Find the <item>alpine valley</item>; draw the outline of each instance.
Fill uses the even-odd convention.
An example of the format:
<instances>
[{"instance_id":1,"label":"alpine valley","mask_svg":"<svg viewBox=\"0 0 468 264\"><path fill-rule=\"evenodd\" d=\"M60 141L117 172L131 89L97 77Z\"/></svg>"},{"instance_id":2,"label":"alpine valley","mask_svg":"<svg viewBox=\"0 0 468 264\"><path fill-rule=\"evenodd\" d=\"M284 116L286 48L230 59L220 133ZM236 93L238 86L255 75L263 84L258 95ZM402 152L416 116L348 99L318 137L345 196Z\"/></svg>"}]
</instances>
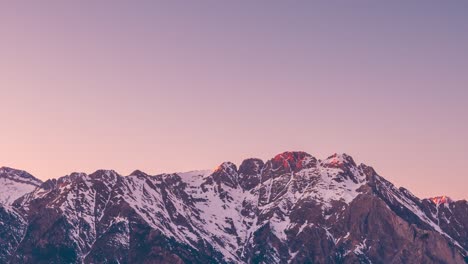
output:
<instances>
[{"instance_id":1,"label":"alpine valley","mask_svg":"<svg viewBox=\"0 0 468 264\"><path fill-rule=\"evenodd\" d=\"M90 174L76 173L43 182L26 172L4 167L0 169L0 263L269 263L468 263L468 204L466 200L454 201L445 196L426 199L420 199L404 188L398 188L377 174L373 168L363 164L357 165L351 156L336 153L322 161L304 152L284 152L265 162L259 159L246 159L238 166L227 161L213 171L200 171L155 175L150 175L138 170L126 177L111 170L100 170Z\"/></svg>"}]
</instances>

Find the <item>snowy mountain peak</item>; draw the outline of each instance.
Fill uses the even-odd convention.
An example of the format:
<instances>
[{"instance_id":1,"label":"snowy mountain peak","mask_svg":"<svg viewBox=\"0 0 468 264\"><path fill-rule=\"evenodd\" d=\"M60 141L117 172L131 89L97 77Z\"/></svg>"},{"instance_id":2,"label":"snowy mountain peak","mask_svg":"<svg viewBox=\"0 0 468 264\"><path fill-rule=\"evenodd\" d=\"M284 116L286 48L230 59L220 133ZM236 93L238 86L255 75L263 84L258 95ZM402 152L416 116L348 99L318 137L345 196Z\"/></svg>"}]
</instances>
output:
<instances>
[{"instance_id":1,"label":"snowy mountain peak","mask_svg":"<svg viewBox=\"0 0 468 264\"><path fill-rule=\"evenodd\" d=\"M42 181L34 177L34 176L23 170L20 170L8 167L1 167L0 170L0 177L5 177L19 181L26 181L32 184L32 185L39 186L42 182Z\"/></svg>"},{"instance_id":2,"label":"snowy mountain peak","mask_svg":"<svg viewBox=\"0 0 468 264\"><path fill-rule=\"evenodd\" d=\"M344 153L341 154L335 153L323 161L324 166L336 168L342 168L345 166L349 166L356 167L356 163L354 161L352 157Z\"/></svg>"},{"instance_id":3,"label":"snowy mountain peak","mask_svg":"<svg viewBox=\"0 0 468 264\"><path fill-rule=\"evenodd\" d=\"M277 155L270 161L272 165L272 170L279 170L289 172L297 172L305 168L310 168L315 166L317 162L317 159L311 155L305 152L301 151L287 151Z\"/></svg>"},{"instance_id":4,"label":"snowy mountain peak","mask_svg":"<svg viewBox=\"0 0 468 264\"><path fill-rule=\"evenodd\" d=\"M409 263L462 263L468 247L467 232L468 203L460 201L437 207L433 204L451 201L445 196L421 200L403 188L397 188L364 164L357 166L352 158L345 154L335 154L322 161L304 152L284 152L265 162L253 158L244 160L238 169L232 162L224 162L213 171L208 170L156 175L152 176L138 170L125 177L111 170L99 170L91 174L75 173L56 179L49 180L6 207L0 204L0 263L153 263L155 259L160 263L360 263L388 263L393 261ZM0 185L0 194L4 193L4 185Z\"/></svg>"},{"instance_id":5,"label":"snowy mountain peak","mask_svg":"<svg viewBox=\"0 0 468 264\"><path fill-rule=\"evenodd\" d=\"M0 183L1 187L0 198L0 204L10 204L23 195L32 191L37 187L41 185L43 181L41 181L25 171L11 168L7 167L0 167Z\"/></svg>"},{"instance_id":6,"label":"snowy mountain peak","mask_svg":"<svg viewBox=\"0 0 468 264\"><path fill-rule=\"evenodd\" d=\"M219 172L224 171L228 173L232 173L237 172L237 167L234 163L230 162L224 162L218 166L215 170L214 172Z\"/></svg>"},{"instance_id":7,"label":"snowy mountain peak","mask_svg":"<svg viewBox=\"0 0 468 264\"><path fill-rule=\"evenodd\" d=\"M133 171L130 175L130 176L134 176L143 177L149 176L148 174L140 170L137 170Z\"/></svg>"},{"instance_id":8,"label":"snowy mountain peak","mask_svg":"<svg viewBox=\"0 0 468 264\"><path fill-rule=\"evenodd\" d=\"M100 169L102 170L97 170L97 171L89 175L90 178L101 180L101 181L111 183L115 182L121 175L116 172L117 171L111 170L106 170Z\"/></svg>"},{"instance_id":9,"label":"snowy mountain peak","mask_svg":"<svg viewBox=\"0 0 468 264\"><path fill-rule=\"evenodd\" d=\"M217 167L214 171L211 176L211 179L208 179L208 182L212 180L217 184L219 185L223 184L232 188L237 188L238 184L238 174L237 167L234 163L230 162L223 162L222 164Z\"/></svg>"},{"instance_id":10,"label":"snowy mountain peak","mask_svg":"<svg viewBox=\"0 0 468 264\"><path fill-rule=\"evenodd\" d=\"M73 181L77 179L81 179L88 176L86 173L78 172L74 172L64 177L66 178L72 181Z\"/></svg>"},{"instance_id":11,"label":"snowy mountain peak","mask_svg":"<svg viewBox=\"0 0 468 264\"><path fill-rule=\"evenodd\" d=\"M115 170L111 170L101 169L96 171L93 173L89 175L92 176L104 176L104 175L108 177L116 176L120 176Z\"/></svg>"}]
</instances>

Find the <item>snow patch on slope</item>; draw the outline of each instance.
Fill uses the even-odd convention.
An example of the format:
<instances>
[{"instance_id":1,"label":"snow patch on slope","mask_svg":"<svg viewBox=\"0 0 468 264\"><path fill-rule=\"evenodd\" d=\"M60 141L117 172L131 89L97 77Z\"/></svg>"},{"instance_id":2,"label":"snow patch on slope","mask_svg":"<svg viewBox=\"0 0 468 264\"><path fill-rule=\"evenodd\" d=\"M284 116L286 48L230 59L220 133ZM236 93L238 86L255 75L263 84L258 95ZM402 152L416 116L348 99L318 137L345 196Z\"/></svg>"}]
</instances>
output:
<instances>
[{"instance_id":1,"label":"snow patch on slope","mask_svg":"<svg viewBox=\"0 0 468 264\"><path fill-rule=\"evenodd\" d=\"M28 173L24 171L5 167L0 167L0 204L6 205L10 205L17 199L24 195L33 191L39 186L42 182L34 177Z\"/></svg>"}]
</instances>

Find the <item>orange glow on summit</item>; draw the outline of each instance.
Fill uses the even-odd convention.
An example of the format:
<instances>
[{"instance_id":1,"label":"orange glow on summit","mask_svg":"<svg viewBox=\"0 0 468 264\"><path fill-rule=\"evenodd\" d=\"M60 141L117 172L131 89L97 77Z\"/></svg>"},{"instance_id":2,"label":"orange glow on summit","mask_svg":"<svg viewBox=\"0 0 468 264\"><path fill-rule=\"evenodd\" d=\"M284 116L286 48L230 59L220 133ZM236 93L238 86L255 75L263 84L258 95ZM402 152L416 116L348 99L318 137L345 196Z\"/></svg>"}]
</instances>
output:
<instances>
[{"instance_id":1,"label":"orange glow on summit","mask_svg":"<svg viewBox=\"0 0 468 264\"><path fill-rule=\"evenodd\" d=\"M281 167L291 169L295 171L298 170L302 169L304 164L304 161L309 158L310 155L304 152L299 151L295 152L288 151L283 153L282 153L275 156L272 161L276 168L277 167Z\"/></svg>"},{"instance_id":2,"label":"orange glow on summit","mask_svg":"<svg viewBox=\"0 0 468 264\"><path fill-rule=\"evenodd\" d=\"M437 205L442 204L444 204L450 202L451 200L450 198L444 195L445 196L441 196L430 198L430 199L433 203Z\"/></svg>"},{"instance_id":3,"label":"orange glow on summit","mask_svg":"<svg viewBox=\"0 0 468 264\"><path fill-rule=\"evenodd\" d=\"M337 166L341 164L340 160L336 157L335 157L331 160L330 160L329 164L332 165Z\"/></svg>"}]
</instances>

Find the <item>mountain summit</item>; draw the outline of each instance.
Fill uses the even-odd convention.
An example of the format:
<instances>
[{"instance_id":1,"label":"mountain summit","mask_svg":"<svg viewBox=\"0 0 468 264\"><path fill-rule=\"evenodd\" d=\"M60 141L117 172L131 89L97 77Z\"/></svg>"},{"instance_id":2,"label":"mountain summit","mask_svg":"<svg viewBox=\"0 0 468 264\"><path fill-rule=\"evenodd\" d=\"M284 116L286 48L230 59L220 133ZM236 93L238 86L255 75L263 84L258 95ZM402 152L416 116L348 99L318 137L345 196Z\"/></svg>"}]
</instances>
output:
<instances>
[{"instance_id":1,"label":"mountain summit","mask_svg":"<svg viewBox=\"0 0 468 264\"><path fill-rule=\"evenodd\" d=\"M230 162L224 162L213 171L197 171L182 173L150 175L138 170L126 177L110 170L101 170L92 174L76 173L42 183L33 177L24 177L31 187L22 190L14 200L6 198L5 185L0 185L0 263L408 263L463 263L467 260L468 238L468 202L444 198L420 199L404 188L398 188L377 174L373 168L363 164L357 165L351 156L344 154L335 154L322 161L305 152L284 152L267 161L254 158L247 159L238 166ZM14 173L0 170L0 177L4 174L19 176L18 171Z\"/></svg>"},{"instance_id":2,"label":"mountain summit","mask_svg":"<svg viewBox=\"0 0 468 264\"><path fill-rule=\"evenodd\" d=\"M0 204L9 204L18 198L26 193L31 192L37 187L41 185L43 181L41 181L30 174L24 171L11 168L7 167L0 167Z\"/></svg>"}]
</instances>

